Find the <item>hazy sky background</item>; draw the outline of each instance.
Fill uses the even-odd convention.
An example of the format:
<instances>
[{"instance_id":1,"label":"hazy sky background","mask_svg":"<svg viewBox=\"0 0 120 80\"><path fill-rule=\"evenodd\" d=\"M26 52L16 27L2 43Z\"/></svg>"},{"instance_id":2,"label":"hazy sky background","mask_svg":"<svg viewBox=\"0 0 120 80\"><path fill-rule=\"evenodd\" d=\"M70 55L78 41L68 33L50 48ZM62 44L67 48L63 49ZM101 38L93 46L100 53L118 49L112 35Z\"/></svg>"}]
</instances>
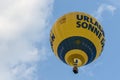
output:
<instances>
[{"instance_id":1,"label":"hazy sky background","mask_svg":"<svg viewBox=\"0 0 120 80\"><path fill-rule=\"evenodd\" d=\"M120 78L120 57L119 59L120 54L119 52L120 46L119 48L120 42L120 30L119 26L120 20L120 0L93 0L91 1L85 0L82 1L78 0L28 0L0 0L0 80L119 80ZM103 28L105 32L106 41L103 53L102 54L97 60L90 64L79 68L79 74L75 75L72 72L72 68L69 66L63 63L55 57L51 49L49 41L49 33L52 26L57 19L61 16L69 12L73 12L74 11L79 11L88 13L97 18L103 27Z\"/></svg>"}]
</instances>

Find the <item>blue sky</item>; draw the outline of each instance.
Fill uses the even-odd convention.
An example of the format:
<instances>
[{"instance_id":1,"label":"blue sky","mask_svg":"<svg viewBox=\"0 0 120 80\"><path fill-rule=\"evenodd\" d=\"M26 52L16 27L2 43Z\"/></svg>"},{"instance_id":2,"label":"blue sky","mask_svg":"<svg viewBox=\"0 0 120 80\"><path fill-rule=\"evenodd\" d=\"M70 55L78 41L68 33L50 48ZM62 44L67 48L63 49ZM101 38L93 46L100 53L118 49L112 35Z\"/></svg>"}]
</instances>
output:
<instances>
[{"instance_id":1,"label":"blue sky","mask_svg":"<svg viewBox=\"0 0 120 80\"><path fill-rule=\"evenodd\" d=\"M78 11L85 12L92 15L98 19L102 25L105 32L106 41L103 53L102 54L97 60L90 64L85 66L86 67L79 68L79 73L78 75L74 75L72 72L72 68L58 60L55 56L54 58L54 54L50 54L52 55L47 59L49 60L44 61L42 66L40 70L40 73L43 72L43 78L46 80L51 80L55 79L60 80L80 80L116 80L120 79L119 73L120 75L119 68L120 67L119 60L120 62L119 53L119 44L120 46L119 39L120 41L119 34L119 29L118 24L119 26L120 10L120 4L117 4L112 1L103 0L99 1L98 0L88 1L81 1L77 0L73 1L65 0L57 0L53 2L55 3L54 4L53 8L51 25L53 25L53 24L56 20L58 18L66 13L74 11ZM119 0L118 2L120 2ZM44 71L45 69L45 73Z\"/></svg>"},{"instance_id":2,"label":"blue sky","mask_svg":"<svg viewBox=\"0 0 120 80\"><path fill-rule=\"evenodd\" d=\"M22 0L18 1L13 0L9 1L10 0L3 0L5 1L0 0L0 80L56 80L54 79L61 80L114 80L119 80L120 78L119 73L120 75L120 68L119 70L120 65L119 50L120 33L119 29L120 15L120 0L99 0L101 1L95 0L90 1L86 0L82 1L78 0L71 0L73 1L67 0ZM69 12L72 12L75 11L85 12L97 18L103 27L103 28L105 32L105 36L106 40L104 49L101 56L96 60L90 64L79 68L79 74L75 75L74 75L72 71L72 67L69 66L65 64L61 61L56 58L51 49L49 41L49 33L55 21L61 16Z\"/></svg>"}]
</instances>

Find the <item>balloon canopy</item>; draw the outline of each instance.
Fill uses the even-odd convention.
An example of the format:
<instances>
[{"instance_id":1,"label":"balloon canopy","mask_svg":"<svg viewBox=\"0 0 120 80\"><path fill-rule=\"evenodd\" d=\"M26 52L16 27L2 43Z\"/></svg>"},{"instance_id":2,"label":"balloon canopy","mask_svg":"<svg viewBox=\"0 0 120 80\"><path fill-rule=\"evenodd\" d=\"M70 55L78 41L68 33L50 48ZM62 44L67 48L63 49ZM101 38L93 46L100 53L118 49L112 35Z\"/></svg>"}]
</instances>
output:
<instances>
[{"instance_id":1,"label":"balloon canopy","mask_svg":"<svg viewBox=\"0 0 120 80\"><path fill-rule=\"evenodd\" d=\"M72 12L67 14L66 14L61 17L56 21L51 30L50 35L50 39L51 47L56 56L62 61L67 64L71 66L75 66L79 67L90 63L94 60L99 57L103 49L105 40L104 36L104 32L102 28L100 23L93 17L88 14L87 14L83 12Z\"/></svg>"}]
</instances>

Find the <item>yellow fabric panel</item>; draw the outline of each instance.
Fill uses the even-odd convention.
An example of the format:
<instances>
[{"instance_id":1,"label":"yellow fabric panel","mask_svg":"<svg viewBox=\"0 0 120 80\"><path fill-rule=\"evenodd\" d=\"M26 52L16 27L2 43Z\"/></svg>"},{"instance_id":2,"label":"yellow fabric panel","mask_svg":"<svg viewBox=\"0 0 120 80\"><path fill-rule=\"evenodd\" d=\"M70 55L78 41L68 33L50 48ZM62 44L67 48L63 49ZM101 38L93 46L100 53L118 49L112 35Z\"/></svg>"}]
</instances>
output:
<instances>
[{"instance_id":1,"label":"yellow fabric panel","mask_svg":"<svg viewBox=\"0 0 120 80\"><path fill-rule=\"evenodd\" d=\"M53 42L53 47L55 55L58 56L57 51L57 49L60 43L65 39L72 36L79 36L84 37L88 39L95 45L97 52L96 58L100 55L102 48L101 41L95 34L96 33L94 33L87 29L82 28L78 28L76 27L76 23L78 20L76 19L76 15L78 14L85 15L92 18L94 23L96 20L96 19L89 15L85 13L81 12L73 12L71 13L65 14L65 15L59 18L53 26L52 30L50 31L53 32L55 36L55 40ZM79 20L82 22L80 23L84 22L89 23L87 24L91 23L83 20ZM95 27L99 30L100 29L96 26L93 27ZM104 37L102 34L101 40L102 38Z\"/></svg>"},{"instance_id":2,"label":"yellow fabric panel","mask_svg":"<svg viewBox=\"0 0 120 80\"><path fill-rule=\"evenodd\" d=\"M87 60L88 62L88 57L84 51L76 49L72 50L71 50L67 52L65 56L65 60L67 63L68 64L71 66L74 66L74 60L75 58L78 59L78 63L77 66L79 67L85 64L86 64Z\"/></svg>"}]
</instances>

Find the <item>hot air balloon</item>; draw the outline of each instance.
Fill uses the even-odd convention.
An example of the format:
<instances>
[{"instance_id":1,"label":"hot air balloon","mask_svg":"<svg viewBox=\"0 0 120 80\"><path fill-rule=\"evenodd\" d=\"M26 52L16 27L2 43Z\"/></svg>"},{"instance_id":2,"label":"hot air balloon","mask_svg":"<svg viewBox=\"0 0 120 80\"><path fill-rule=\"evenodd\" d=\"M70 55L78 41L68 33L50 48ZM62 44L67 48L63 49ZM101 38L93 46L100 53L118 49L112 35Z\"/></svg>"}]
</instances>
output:
<instances>
[{"instance_id":1,"label":"hot air balloon","mask_svg":"<svg viewBox=\"0 0 120 80\"><path fill-rule=\"evenodd\" d=\"M78 67L80 67L88 64L94 61L94 60L98 58L103 50L104 44L105 42L104 33L103 29L101 25L95 18L88 14L83 12L71 12L69 13L64 15L57 20L54 24L51 30L50 35L50 39L51 47L54 53L60 60L66 64L67 64L73 67L73 71L74 73L78 73Z\"/></svg>"}]
</instances>

